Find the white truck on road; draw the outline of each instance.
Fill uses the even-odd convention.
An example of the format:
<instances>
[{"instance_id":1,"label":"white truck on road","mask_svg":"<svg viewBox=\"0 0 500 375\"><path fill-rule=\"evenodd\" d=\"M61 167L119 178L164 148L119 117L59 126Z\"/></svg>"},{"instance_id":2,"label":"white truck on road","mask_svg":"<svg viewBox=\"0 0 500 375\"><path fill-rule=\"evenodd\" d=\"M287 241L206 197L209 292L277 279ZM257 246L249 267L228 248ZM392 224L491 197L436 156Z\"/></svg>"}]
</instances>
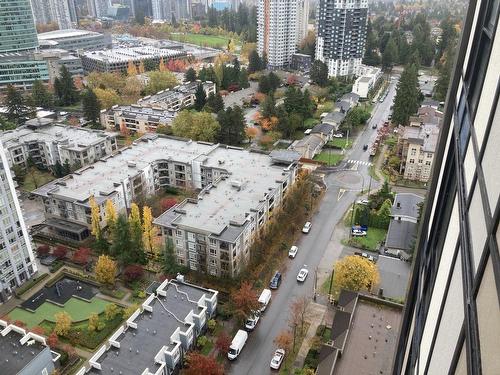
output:
<instances>
[{"instance_id":1,"label":"white truck on road","mask_svg":"<svg viewBox=\"0 0 500 375\"><path fill-rule=\"evenodd\" d=\"M246 331L242 330L238 330L238 331L233 339L228 352L228 359L231 360L235 360L241 352L246 342L248 337L248 333Z\"/></svg>"},{"instance_id":2,"label":"white truck on road","mask_svg":"<svg viewBox=\"0 0 500 375\"><path fill-rule=\"evenodd\" d=\"M259 309L261 313L264 312L271 299L271 290L267 289L264 289L259 297L258 301L260 305L260 309Z\"/></svg>"}]
</instances>

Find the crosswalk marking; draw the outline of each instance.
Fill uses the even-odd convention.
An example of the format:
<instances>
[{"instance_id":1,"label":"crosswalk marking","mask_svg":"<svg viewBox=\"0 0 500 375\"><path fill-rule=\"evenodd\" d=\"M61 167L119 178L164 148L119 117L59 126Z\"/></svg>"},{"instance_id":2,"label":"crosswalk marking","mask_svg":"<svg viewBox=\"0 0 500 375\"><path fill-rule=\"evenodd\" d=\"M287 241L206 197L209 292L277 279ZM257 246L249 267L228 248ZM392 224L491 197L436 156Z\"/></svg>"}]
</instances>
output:
<instances>
[{"instance_id":1,"label":"crosswalk marking","mask_svg":"<svg viewBox=\"0 0 500 375\"><path fill-rule=\"evenodd\" d=\"M364 165L368 166L372 166L372 164L371 162L356 160L347 160L347 163L350 164Z\"/></svg>"}]
</instances>

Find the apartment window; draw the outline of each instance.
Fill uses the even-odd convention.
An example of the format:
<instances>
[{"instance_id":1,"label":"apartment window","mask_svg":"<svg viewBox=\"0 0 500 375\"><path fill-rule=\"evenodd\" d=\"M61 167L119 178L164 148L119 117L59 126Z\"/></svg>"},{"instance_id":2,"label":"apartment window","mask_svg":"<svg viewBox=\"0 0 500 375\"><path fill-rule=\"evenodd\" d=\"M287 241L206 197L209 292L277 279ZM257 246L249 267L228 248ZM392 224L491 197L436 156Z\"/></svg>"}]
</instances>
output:
<instances>
[{"instance_id":1,"label":"apartment window","mask_svg":"<svg viewBox=\"0 0 500 375\"><path fill-rule=\"evenodd\" d=\"M215 256L217 255L217 251L216 249L210 248L209 250L209 254Z\"/></svg>"},{"instance_id":2,"label":"apartment window","mask_svg":"<svg viewBox=\"0 0 500 375\"><path fill-rule=\"evenodd\" d=\"M415 159L410 159L409 162L411 164L415 163Z\"/></svg>"},{"instance_id":3,"label":"apartment window","mask_svg":"<svg viewBox=\"0 0 500 375\"><path fill-rule=\"evenodd\" d=\"M210 237L209 242L211 246L216 246L217 242L218 241L212 238L211 239Z\"/></svg>"},{"instance_id":4,"label":"apartment window","mask_svg":"<svg viewBox=\"0 0 500 375\"><path fill-rule=\"evenodd\" d=\"M180 230L176 230L176 236L178 237L182 237L182 231Z\"/></svg>"}]
</instances>

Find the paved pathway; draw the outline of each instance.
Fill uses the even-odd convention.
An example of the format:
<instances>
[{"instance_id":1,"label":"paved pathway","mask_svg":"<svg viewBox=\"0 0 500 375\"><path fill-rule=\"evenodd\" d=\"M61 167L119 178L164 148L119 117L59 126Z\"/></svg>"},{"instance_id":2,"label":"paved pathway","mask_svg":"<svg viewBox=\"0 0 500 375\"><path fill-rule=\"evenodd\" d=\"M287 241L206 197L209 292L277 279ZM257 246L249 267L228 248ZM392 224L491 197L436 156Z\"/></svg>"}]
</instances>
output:
<instances>
[{"instance_id":1,"label":"paved pathway","mask_svg":"<svg viewBox=\"0 0 500 375\"><path fill-rule=\"evenodd\" d=\"M310 302L307 308L307 320L311 323L304 339L298 353L294 363L294 367L302 368L304 364L304 361L316 335L316 332L319 325L324 324L324 318L327 311L327 306L313 302Z\"/></svg>"}]
</instances>

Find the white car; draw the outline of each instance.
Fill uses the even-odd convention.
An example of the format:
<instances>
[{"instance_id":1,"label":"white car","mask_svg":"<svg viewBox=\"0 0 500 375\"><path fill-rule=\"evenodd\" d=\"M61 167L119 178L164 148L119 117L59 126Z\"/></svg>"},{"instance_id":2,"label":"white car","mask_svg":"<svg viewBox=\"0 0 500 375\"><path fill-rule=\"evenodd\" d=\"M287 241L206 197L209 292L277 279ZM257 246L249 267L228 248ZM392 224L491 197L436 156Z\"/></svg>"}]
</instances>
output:
<instances>
[{"instance_id":1,"label":"white car","mask_svg":"<svg viewBox=\"0 0 500 375\"><path fill-rule=\"evenodd\" d=\"M302 282L304 282L307 277L309 270L305 268L302 268L299 272L297 276L297 281Z\"/></svg>"},{"instance_id":2,"label":"white car","mask_svg":"<svg viewBox=\"0 0 500 375\"><path fill-rule=\"evenodd\" d=\"M337 133L332 136L335 138L341 138L344 136L340 133Z\"/></svg>"},{"instance_id":3,"label":"white car","mask_svg":"<svg viewBox=\"0 0 500 375\"><path fill-rule=\"evenodd\" d=\"M280 367L285 355L285 350L280 348L276 350L270 364L271 369L279 370Z\"/></svg>"},{"instance_id":4,"label":"white car","mask_svg":"<svg viewBox=\"0 0 500 375\"><path fill-rule=\"evenodd\" d=\"M303 233L309 233L310 230L312 225L311 222L306 222L303 227L302 230Z\"/></svg>"},{"instance_id":5,"label":"white car","mask_svg":"<svg viewBox=\"0 0 500 375\"><path fill-rule=\"evenodd\" d=\"M253 331L255 328L257 324L260 319L260 315L259 314L255 314L247 319L245 325L245 329L249 331Z\"/></svg>"},{"instance_id":6,"label":"white car","mask_svg":"<svg viewBox=\"0 0 500 375\"><path fill-rule=\"evenodd\" d=\"M359 237L366 236L367 234L367 232L362 230L357 229L353 229L352 231L352 235L355 236Z\"/></svg>"},{"instance_id":7,"label":"white car","mask_svg":"<svg viewBox=\"0 0 500 375\"><path fill-rule=\"evenodd\" d=\"M296 255L298 251L298 247L294 245L294 246L291 247L289 251L288 256L291 258L295 258Z\"/></svg>"},{"instance_id":8,"label":"white car","mask_svg":"<svg viewBox=\"0 0 500 375\"><path fill-rule=\"evenodd\" d=\"M375 262L375 260L373 256L369 255L366 253L362 253L361 256L367 259L372 262Z\"/></svg>"},{"instance_id":9,"label":"white car","mask_svg":"<svg viewBox=\"0 0 500 375\"><path fill-rule=\"evenodd\" d=\"M356 202L358 204L367 205L369 204L369 200L367 199L361 199Z\"/></svg>"}]
</instances>

